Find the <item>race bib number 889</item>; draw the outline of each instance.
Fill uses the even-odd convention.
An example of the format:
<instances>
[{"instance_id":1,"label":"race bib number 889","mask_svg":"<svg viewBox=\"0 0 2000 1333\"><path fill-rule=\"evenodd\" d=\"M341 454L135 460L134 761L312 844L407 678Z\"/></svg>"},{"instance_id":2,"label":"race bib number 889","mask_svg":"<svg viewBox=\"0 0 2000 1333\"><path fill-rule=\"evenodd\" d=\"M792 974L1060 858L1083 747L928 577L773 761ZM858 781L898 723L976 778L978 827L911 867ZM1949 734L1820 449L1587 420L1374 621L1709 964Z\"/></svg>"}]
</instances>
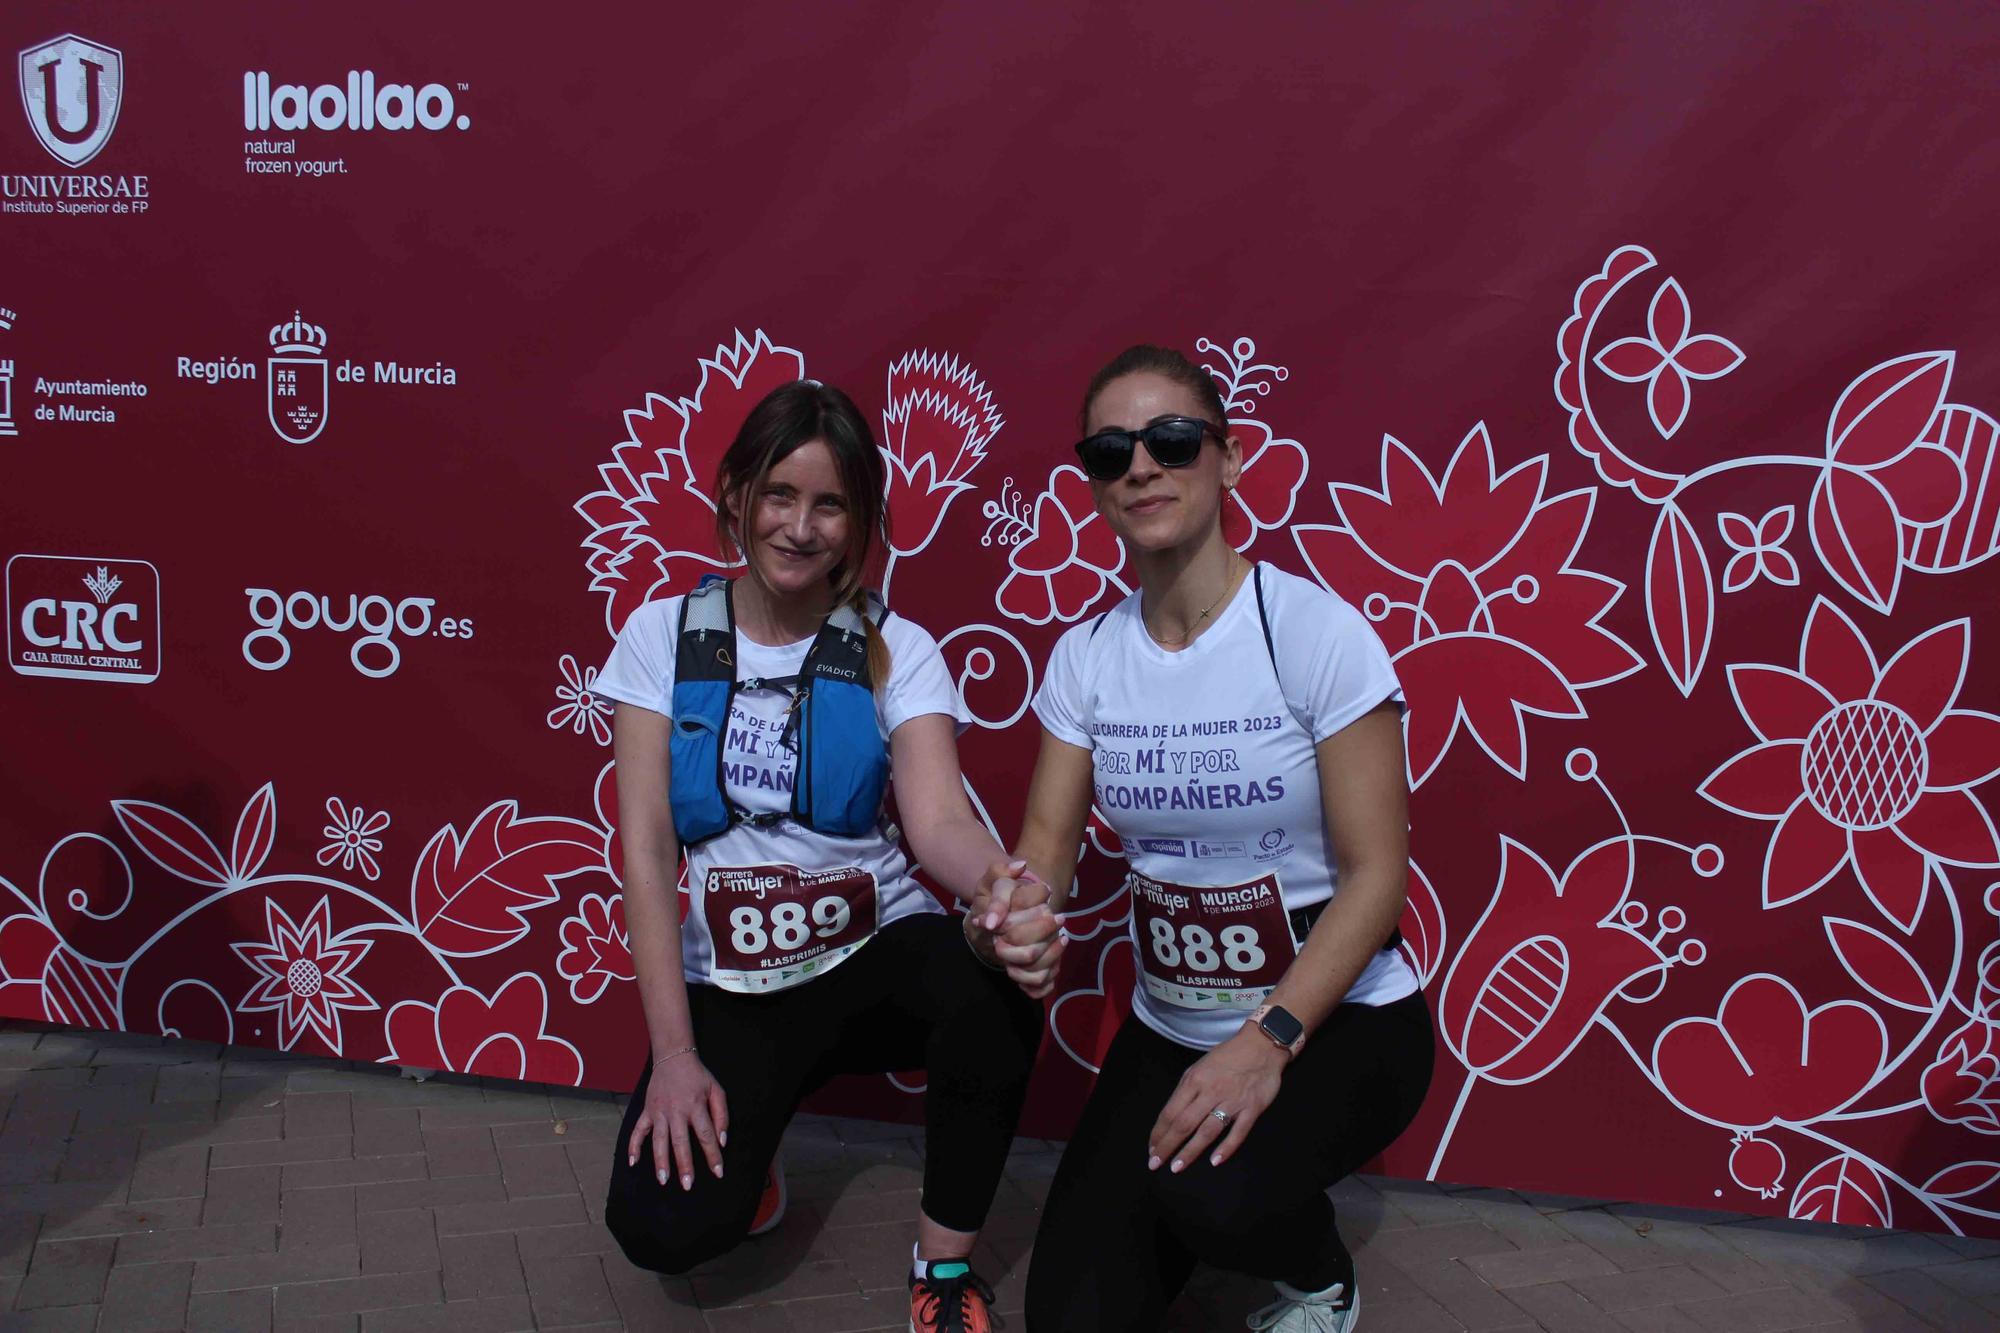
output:
<instances>
[{"instance_id":1,"label":"race bib number 889","mask_svg":"<svg viewBox=\"0 0 2000 1333\"><path fill-rule=\"evenodd\" d=\"M1253 1006L1262 1003L1296 957L1296 949L1276 876L1268 875L1244 884L1225 886L1184 886L1158 881L1135 871L1129 877L1143 981L1148 993L1162 1002L1189 1008Z\"/></svg>"},{"instance_id":2,"label":"race bib number 889","mask_svg":"<svg viewBox=\"0 0 2000 1333\"><path fill-rule=\"evenodd\" d=\"M764 993L784 989L818 976L866 942L877 929L876 883L873 874L853 867L811 873L789 864L749 867L718 867L710 870L704 882L703 914L715 956L710 980L724 989L744 993Z\"/></svg>"}]
</instances>

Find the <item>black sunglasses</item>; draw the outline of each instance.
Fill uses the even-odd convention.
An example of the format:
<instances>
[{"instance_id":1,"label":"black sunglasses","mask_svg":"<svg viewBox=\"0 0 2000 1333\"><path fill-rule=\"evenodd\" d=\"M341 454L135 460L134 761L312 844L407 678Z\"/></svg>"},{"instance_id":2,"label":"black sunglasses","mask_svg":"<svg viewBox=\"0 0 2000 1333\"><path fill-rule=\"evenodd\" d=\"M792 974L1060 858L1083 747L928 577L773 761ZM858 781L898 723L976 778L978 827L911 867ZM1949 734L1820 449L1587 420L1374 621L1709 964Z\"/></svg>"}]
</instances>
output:
<instances>
[{"instance_id":1,"label":"black sunglasses","mask_svg":"<svg viewBox=\"0 0 2000 1333\"><path fill-rule=\"evenodd\" d=\"M1227 437L1223 430L1207 420L1183 416L1170 416L1156 420L1138 431L1114 430L1100 431L1079 442L1075 448L1087 476L1100 481L1114 481L1125 475L1131 465L1137 443L1143 441L1151 458L1164 468L1181 468L1192 464L1198 455L1205 435L1213 435L1219 443L1226 443Z\"/></svg>"}]
</instances>

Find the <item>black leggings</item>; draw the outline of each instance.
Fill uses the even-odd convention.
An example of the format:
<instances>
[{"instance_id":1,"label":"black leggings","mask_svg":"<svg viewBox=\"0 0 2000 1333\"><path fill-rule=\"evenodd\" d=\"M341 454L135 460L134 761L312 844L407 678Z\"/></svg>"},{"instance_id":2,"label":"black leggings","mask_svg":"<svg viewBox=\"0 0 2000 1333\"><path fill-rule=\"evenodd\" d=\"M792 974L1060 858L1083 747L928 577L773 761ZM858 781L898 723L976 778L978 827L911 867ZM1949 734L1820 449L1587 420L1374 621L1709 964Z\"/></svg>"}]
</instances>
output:
<instances>
[{"instance_id":1,"label":"black leggings","mask_svg":"<svg viewBox=\"0 0 2000 1333\"><path fill-rule=\"evenodd\" d=\"M628 1143L643 1105L652 1063L641 1074L616 1143L605 1221L629 1259L640 1267L676 1274L727 1251L746 1235L782 1133L804 1098L837 1074L926 1069L926 1156L922 1211L950 1230L977 1231L986 1218L1009 1148L1042 1030L1042 1007L972 955L954 915L925 913L897 919L825 976L774 995L742 995L707 985L688 986L694 1035L701 1059L724 1089L730 1120L722 1180L698 1160L692 1190L683 1191L670 1164L667 1186L657 1184L650 1138L635 1167L627 1165Z\"/></svg>"},{"instance_id":2,"label":"black leggings","mask_svg":"<svg viewBox=\"0 0 2000 1333\"><path fill-rule=\"evenodd\" d=\"M1429 1013L1421 993L1382 1007L1342 1004L1284 1072L1279 1093L1230 1160L1214 1168L1202 1154L1180 1174L1146 1170L1149 1133L1184 1071L1205 1054L1170 1041L1129 1017L1114 1040L1047 1196L1027 1283L1026 1310L1030 1333L1154 1333L1198 1261L1315 1290L1351 1277L1352 1262L1338 1235L1326 1189L1387 1147L1412 1121L1429 1086L1434 1052Z\"/></svg>"}]
</instances>

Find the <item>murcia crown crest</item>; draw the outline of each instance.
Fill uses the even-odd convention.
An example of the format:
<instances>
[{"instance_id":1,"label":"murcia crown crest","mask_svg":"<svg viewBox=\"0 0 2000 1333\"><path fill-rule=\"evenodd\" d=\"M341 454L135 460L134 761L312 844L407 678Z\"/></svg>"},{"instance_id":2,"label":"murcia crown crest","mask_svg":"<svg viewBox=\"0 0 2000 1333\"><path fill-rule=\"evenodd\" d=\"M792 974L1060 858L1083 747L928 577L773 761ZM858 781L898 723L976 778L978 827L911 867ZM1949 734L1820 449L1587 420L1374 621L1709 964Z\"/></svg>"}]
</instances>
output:
<instances>
[{"instance_id":1,"label":"murcia crown crest","mask_svg":"<svg viewBox=\"0 0 2000 1333\"><path fill-rule=\"evenodd\" d=\"M275 355L299 354L316 355L324 352L327 342L327 335L323 327L309 324L296 312L291 320L275 326L270 330L269 340Z\"/></svg>"}]
</instances>

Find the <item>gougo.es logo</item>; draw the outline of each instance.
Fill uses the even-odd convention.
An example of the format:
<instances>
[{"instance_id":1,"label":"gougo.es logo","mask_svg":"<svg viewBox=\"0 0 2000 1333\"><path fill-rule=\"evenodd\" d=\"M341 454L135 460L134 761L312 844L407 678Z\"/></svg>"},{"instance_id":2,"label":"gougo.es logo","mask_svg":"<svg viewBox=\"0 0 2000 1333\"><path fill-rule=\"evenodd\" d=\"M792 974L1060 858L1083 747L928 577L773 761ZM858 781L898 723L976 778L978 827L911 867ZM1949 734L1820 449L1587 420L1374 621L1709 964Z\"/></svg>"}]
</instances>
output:
<instances>
[{"instance_id":1,"label":"gougo.es logo","mask_svg":"<svg viewBox=\"0 0 2000 1333\"><path fill-rule=\"evenodd\" d=\"M373 679L389 676L400 667L403 653L395 638L437 637L462 640L473 638L474 626L470 617L434 617L436 598L408 597L395 601L378 594L348 594L343 602L327 595L301 591L284 594L268 588L248 588L248 612L256 628L245 636L242 647L245 660L262 671L275 671L290 663L293 647L286 631L330 630L339 633L359 632L348 653L356 671Z\"/></svg>"}]
</instances>

